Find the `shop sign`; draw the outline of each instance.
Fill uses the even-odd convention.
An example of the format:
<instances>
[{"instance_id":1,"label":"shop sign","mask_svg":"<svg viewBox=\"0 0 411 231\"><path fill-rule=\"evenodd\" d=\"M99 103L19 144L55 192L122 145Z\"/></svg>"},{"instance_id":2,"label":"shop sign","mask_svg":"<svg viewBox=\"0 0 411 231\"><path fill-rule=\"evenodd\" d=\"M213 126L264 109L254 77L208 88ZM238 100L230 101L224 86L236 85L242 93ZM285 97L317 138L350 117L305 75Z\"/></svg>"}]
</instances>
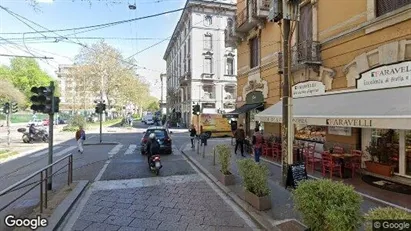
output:
<instances>
[{"instance_id":1,"label":"shop sign","mask_svg":"<svg viewBox=\"0 0 411 231\"><path fill-rule=\"evenodd\" d=\"M264 97L262 92L258 91L254 91L252 92L247 94L246 97L246 104L251 104L260 103L264 102Z\"/></svg>"},{"instance_id":2,"label":"shop sign","mask_svg":"<svg viewBox=\"0 0 411 231\"><path fill-rule=\"evenodd\" d=\"M297 84L292 87L292 92L293 98L307 97L308 96L321 95L325 93L325 86L322 82L318 81L305 81L307 82L302 82Z\"/></svg>"},{"instance_id":3,"label":"shop sign","mask_svg":"<svg viewBox=\"0 0 411 231\"><path fill-rule=\"evenodd\" d=\"M372 120L370 119L326 119L326 125L330 126L347 127L372 127Z\"/></svg>"},{"instance_id":4,"label":"shop sign","mask_svg":"<svg viewBox=\"0 0 411 231\"><path fill-rule=\"evenodd\" d=\"M274 117L266 116L268 117L263 116L261 117L256 118L256 120L259 120L259 118L261 122L279 123L282 123L282 117ZM307 124L307 119L303 118L293 118L293 123L298 124Z\"/></svg>"},{"instance_id":5,"label":"shop sign","mask_svg":"<svg viewBox=\"0 0 411 231\"><path fill-rule=\"evenodd\" d=\"M408 62L403 62L395 64L390 65L386 65L378 67L360 74L360 78L356 80L357 82L357 89L365 90L376 89L389 88L405 86L411 86L411 61L406 61Z\"/></svg>"},{"instance_id":6,"label":"shop sign","mask_svg":"<svg viewBox=\"0 0 411 231\"><path fill-rule=\"evenodd\" d=\"M329 126L328 129L328 134L344 136L351 136L352 134L352 128L348 127L343 127Z\"/></svg>"}]
</instances>

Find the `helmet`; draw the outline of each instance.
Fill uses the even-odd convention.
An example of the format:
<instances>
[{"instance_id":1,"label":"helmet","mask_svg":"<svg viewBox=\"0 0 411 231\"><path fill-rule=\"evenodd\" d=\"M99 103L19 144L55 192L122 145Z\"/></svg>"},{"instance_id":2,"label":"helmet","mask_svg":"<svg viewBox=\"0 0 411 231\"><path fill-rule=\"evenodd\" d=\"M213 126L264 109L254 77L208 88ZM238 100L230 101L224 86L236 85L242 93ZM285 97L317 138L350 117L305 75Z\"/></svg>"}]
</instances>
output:
<instances>
[{"instance_id":1,"label":"helmet","mask_svg":"<svg viewBox=\"0 0 411 231\"><path fill-rule=\"evenodd\" d=\"M154 139L156 137L155 133L151 133L149 136L150 139Z\"/></svg>"}]
</instances>

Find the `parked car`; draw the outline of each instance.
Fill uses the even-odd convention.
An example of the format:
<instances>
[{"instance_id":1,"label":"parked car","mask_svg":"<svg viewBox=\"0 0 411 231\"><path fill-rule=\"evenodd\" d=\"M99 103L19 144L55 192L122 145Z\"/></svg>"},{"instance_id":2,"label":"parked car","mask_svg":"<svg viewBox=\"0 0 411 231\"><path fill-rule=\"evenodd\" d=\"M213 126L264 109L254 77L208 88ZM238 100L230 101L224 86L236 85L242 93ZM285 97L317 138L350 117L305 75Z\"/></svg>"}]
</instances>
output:
<instances>
[{"instance_id":1,"label":"parked car","mask_svg":"<svg viewBox=\"0 0 411 231\"><path fill-rule=\"evenodd\" d=\"M31 124L34 124L34 126L42 126L43 125L43 121L39 119L36 119L29 121L27 125L28 128Z\"/></svg>"},{"instance_id":2,"label":"parked car","mask_svg":"<svg viewBox=\"0 0 411 231\"><path fill-rule=\"evenodd\" d=\"M152 126L147 129L143 134L144 134L143 138L141 140L141 154L144 155L146 154L146 145L148 141L150 133L155 133L158 141L160 145L160 153L158 154L172 154L172 142L171 138L169 134L172 134L172 132L168 132L166 128L158 126Z\"/></svg>"},{"instance_id":3,"label":"parked car","mask_svg":"<svg viewBox=\"0 0 411 231\"><path fill-rule=\"evenodd\" d=\"M148 119L146 122L147 125L153 125L154 124L154 120L152 119Z\"/></svg>"}]
</instances>

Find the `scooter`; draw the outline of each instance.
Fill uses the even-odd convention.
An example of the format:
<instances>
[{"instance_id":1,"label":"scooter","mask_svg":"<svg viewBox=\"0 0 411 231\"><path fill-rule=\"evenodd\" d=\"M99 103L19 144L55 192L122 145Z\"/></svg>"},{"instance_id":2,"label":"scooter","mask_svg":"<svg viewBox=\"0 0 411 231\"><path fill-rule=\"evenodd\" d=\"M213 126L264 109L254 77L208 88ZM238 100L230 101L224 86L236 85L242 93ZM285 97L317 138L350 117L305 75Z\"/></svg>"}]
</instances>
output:
<instances>
[{"instance_id":1,"label":"scooter","mask_svg":"<svg viewBox=\"0 0 411 231\"><path fill-rule=\"evenodd\" d=\"M158 155L153 155L151 158L150 166L149 166L151 171L155 173L158 177L161 168L162 168L160 157L160 155L156 154Z\"/></svg>"},{"instance_id":2,"label":"scooter","mask_svg":"<svg viewBox=\"0 0 411 231\"><path fill-rule=\"evenodd\" d=\"M25 143L29 143L32 141L42 141L46 143L48 143L49 140L47 131L44 129L38 129L36 133L31 138L29 132L27 132L25 128L21 128L17 130L18 132L23 133L22 137L22 141Z\"/></svg>"}]
</instances>

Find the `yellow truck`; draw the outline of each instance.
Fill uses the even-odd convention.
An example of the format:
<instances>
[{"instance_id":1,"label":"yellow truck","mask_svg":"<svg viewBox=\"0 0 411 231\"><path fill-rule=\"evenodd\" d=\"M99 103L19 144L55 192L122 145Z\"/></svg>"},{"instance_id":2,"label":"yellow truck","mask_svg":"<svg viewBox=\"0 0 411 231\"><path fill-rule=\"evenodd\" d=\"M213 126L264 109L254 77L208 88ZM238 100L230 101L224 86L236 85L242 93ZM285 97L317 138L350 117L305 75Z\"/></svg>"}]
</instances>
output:
<instances>
[{"instance_id":1,"label":"yellow truck","mask_svg":"<svg viewBox=\"0 0 411 231\"><path fill-rule=\"evenodd\" d=\"M203 132L207 134L208 132L209 137L223 137L232 136L231 126L229 122L231 121L227 118L223 118L222 114L200 114L199 116L193 115L192 118L192 124L194 124L198 134L202 131Z\"/></svg>"}]
</instances>

